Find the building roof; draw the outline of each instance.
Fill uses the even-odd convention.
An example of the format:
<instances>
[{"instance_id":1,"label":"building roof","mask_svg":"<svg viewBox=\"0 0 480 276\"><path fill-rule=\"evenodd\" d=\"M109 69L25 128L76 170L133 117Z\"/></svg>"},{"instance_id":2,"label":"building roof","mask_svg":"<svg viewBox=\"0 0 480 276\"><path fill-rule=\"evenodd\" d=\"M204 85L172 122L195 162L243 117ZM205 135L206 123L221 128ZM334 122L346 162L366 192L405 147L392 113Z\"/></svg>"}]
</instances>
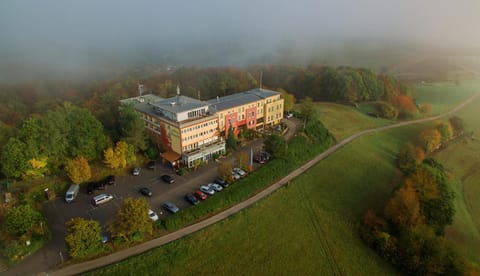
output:
<instances>
[{"instance_id":1,"label":"building roof","mask_svg":"<svg viewBox=\"0 0 480 276\"><path fill-rule=\"evenodd\" d=\"M208 106L208 103L203 101L181 95L177 96L149 103L153 106L173 113L177 113L186 111L199 108L201 107Z\"/></svg>"},{"instance_id":2,"label":"building roof","mask_svg":"<svg viewBox=\"0 0 480 276\"><path fill-rule=\"evenodd\" d=\"M249 103L264 99L275 95L279 95L280 93L275 91L263 89L254 89L247 91L238 93L214 99L207 101L210 106L216 111L220 111Z\"/></svg>"}]
</instances>

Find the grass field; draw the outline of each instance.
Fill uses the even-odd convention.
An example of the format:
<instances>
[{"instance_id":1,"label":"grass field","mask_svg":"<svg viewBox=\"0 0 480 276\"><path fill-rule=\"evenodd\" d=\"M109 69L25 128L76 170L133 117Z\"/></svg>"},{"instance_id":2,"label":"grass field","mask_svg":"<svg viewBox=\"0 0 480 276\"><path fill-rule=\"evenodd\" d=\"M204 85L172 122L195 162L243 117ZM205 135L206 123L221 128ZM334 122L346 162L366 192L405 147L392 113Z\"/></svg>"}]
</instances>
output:
<instances>
[{"instance_id":1,"label":"grass field","mask_svg":"<svg viewBox=\"0 0 480 276\"><path fill-rule=\"evenodd\" d=\"M480 79L474 79L461 81L458 86L451 82L445 83L433 83L425 85L415 85L415 97L418 104L428 103L432 104L432 114L438 114L448 110L466 99L472 94L480 91Z\"/></svg>"},{"instance_id":2,"label":"grass field","mask_svg":"<svg viewBox=\"0 0 480 276\"><path fill-rule=\"evenodd\" d=\"M95 275L114 275L149 274L159 275L194 274L275 275L279 274L312 275L330 275L334 274L357 275L393 275L397 273L392 267L381 259L360 240L357 227L367 208L381 208L395 187L395 179L401 176L394 166L396 154L406 141L412 141L427 125L415 125L361 137L318 164L295 180L287 187L278 191L250 208L224 221L192 235L118 264L113 265L94 271ZM479 170L474 167L456 166L462 157L470 164L471 157L466 154L474 150L478 153L479 145L477 140L466 147L462 144L452 145L437 156L466 181L455 187L457 194L464 194L457 197L457 212L454 225L448 229L448 237L474 261L480 249L477 243L480 239L477 229L480 218L480 204L474 200L480 193L478 182ZM337 139L341 139L359 130L377 126L383 123L361 114L353 108L331 104L319 104L322 119ZM461 116L474 117L480 105L478 100L475 107L470 106ZM455 151L459 156L451 155L447 151ZM476 125L465 118L468 125ZM462 150L454 150L458 145Z\"/></svg>"},{"instance_id":3,"label":"grass field","mask_svg":"<svg viewBox=\"0 0 480 276\"><path fill-rule=\"evenodd\" d=\"M321 120L327 128L335 137L338 140L345 138L361 130L377 127L391 123L391 121L379 118L374 118L366 115L355 108L350 106L343 105L332 103L323 102L317 104L319 116Z\"/></svg>"},{"instance_id":4,"label":"grass field","mask_svg":"<svg viewBox=\"0 0 480 276\"><path fill-rule=\"evenodd\" d=\"M448 238L453 241L457 248L476 262L480 264L480 202L478 199L480 196L480 140L478 136L480 132L480 119L478 115L480 108L480 98L460 112L457 115L465 120L468 129L473 130L476 135L474 140L465 140L459 141L450 145L444 150L434 156L443 163L460 180L455 187L457 197L456 200L456 206L457 212L454 221L454 225L448 229Z\"/></svg>"}]
</instances>

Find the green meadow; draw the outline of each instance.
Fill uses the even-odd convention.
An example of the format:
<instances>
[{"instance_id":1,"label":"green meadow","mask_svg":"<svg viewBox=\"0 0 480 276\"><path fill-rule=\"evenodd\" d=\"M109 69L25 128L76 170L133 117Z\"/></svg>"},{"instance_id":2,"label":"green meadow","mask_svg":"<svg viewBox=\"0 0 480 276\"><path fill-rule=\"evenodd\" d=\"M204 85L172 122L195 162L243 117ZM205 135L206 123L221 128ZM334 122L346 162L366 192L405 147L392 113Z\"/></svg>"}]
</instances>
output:
<instances>
[{"instance_id":1,"label":"green meadow","mask_svg":"<svg viewBox=\"0 0 480 276\"><path fill-rule=\"evenodd\" d=\"M414 140L419 132L432 124L421 124L375 133L361 137L324 160L297 178L287 187L281 189L249 208L221 222L189 236L143 254L92 272L96 275L176 275L180 274L255 275L330 275L334 274L353 275L393 275L398 274L394 268L379 257L362 242L358 234L358 227L367 208L380 209L395 188L401 175L395 167L396 154L406 142ZM457 210L454 225L448 229L448 237L458 249L464 252L473 260L478 261L480 236L478 231L480 223L480 202L474 200L480 195L480 170L480 138L477 133L476 140L468 142L455 142L435 156L449 168L461 180L455 185ZM379 126L389 122L368 117L351 107L321 103L319 107L321 118L338 140L363 129ZM480 130L480 121L476 120L480 104L478 100L458 115L465 119L468 128ZM455 104L449 104L445 96L430 101L439 111L441 102L446 110ZM464 96L458 102L470 95L466 91Z\"/></svg>"}]
</instances>

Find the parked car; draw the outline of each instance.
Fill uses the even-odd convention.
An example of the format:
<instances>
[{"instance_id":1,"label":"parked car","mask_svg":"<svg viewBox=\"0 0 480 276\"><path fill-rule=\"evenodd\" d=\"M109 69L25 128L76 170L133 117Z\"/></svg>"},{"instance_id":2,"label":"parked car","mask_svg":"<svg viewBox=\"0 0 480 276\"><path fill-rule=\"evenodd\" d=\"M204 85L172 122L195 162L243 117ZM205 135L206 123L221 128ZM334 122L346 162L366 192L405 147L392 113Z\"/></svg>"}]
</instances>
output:
<instances>
[{"instance_id":1,"label":"parked car","mask_svg":"<svg viewBox=\"0 0 480 276\"><path fill-rule=\"evenodd\" d=\"M93 194L95 190L105 190L106 188L106 184L103 182L89 182L87 186L87 194Z\"/></svg>"},{"instance_id":2,"label":"parked car","mask_svg":"<svg viewBox=\"0 0 480 276\"><path fill-rule=\"evenodd\" d=\"M89 184L88 182L87 189L87 194L93 194L94 190L95 192L94 184L95 183L91 182Z\"/></svg>"},{"instance_id":3,"label":"parked car","mask_svg":"<svg viewBox=\"0 0 480 276\"><path fill-rule=\"evenodd\" d=\"M208 186L207 185L203 185L200 187L200 191L205 193L209 195L213 195L215 194L215 190L214 190Z\"/></svg>"},{"instance_id":4,"label":"parked car","mask_svg":"<svg viewBox=\"0 0 480 276\"><path fill-rule=\"evenodd\" d=\"M152 210L150 209L148 212L149 218L155 222L156 221L159 219L158 215Z\"/></svg>"},{"instance_id":5,"label":"parked car","mask_svg":"<svg viewBox=\"0 0 480 276\"><path fill-rule=\"evenodd\" d=\"M211 183L207 185L207 186L217 192L219 192L223 190L222 186L218 185L220 184L215 183Z\"/></svg>"},{"instance_id":6,"label":"parked car","mask_svg":"<svg viewBox=\"0 0 480 276\"><path fill-rule=\"evenodd\" d=\"M107 241L109 240L107 235L105 234L101 234L101 238L100 239L101 243L105 244L105 243L109 242Z\"/></svg>"},{"instance_id":7,"label":"parked car","mask_svg":"<svg viewBox=\"0 0 480 276\"><path fill-rule=\"evenodd\" d=\"M285 118L291 118L295 115L294 114L290 112L286 112L288 113L285 113Z\"/></svg>"},{"instance_id":8,"label":"parked car","mask_svg":"<svg viewBox=\"0 0 480 276\"><path fill-rule=\"evenodd\" d=\"M175 178L173 176L169 175L162 175L161 178L163 181L169 184L171 184L175 182Z\"/></svg>"},{"instance_id":9,"label":"parked car","mask_svg":"<svg viewBox=\"0 0 480 276\"><path fill-rule=\"evenodd\" d=\"M233 171L232 172L232 176L234 180L239 180L241 177L239 174Z\"/></svg>"},{"instance_id":10,"label":"parked car","mask_svg":"<svg viewBox=\"0 0 480 276\"><path fill-rule=\"evenodd\" d=\"M200 191L197 191L194 193L195 197L196 197L201 200L205 200L207 199L207 195L204 193Z\"/></svg>"},{"instance_id":11,"label":"parked car","mask_svg":"<svg viewBox=\"0 0 480 276\"><path fill-rule=\"evenodd\" d=\"M214 183L216 183L220 185L224 188L228 187L229 186L228 182L227 182L224 180L220 178L216 178L214 181Z\"/></svg>"},{"instance_id":12,"label":"parked car","mask_svg":"<svg viewBox=\"0 0 480 276\"><path fill-rule=\"evenodd\" d=\"M155 168L155 161L149 161L146 166L148 168L146 169L154 170Z\"/></svg>"},{"instance_id":13,"label":"parked car","mask_svg":"<svg viewBox=\"0 0 480 276\"><path fill-rule=\"evenodd\" d=\"M168 201L163 204L163 206L164 208L172 213L176 213L180 210L176 205L171 202Z\"/></svg>"},{"instance_id":14,"label":"parked car","mask_svg":"<svg viewBox=\"0 0 480 276\"><path fill-rule=\"evenodd\" d=\"M113 175L109 175L106 179L106 181L105 182L109 185L114 185L115 183L115 176Z\"/></svg>"},{"instance_id":15,"label":"parked car","mask_svg":"<svg viewBox=\"0 0 480 276\"><path fill-rule=\"evenodd\" d=\"M268 152L264 151L261 151L255 156L254 160L259 163L262 164L269 160L270 158L270 154Z\"/></svg>"},{"instance_id":16,"label":"parked car","mask_svg":"<svg viewBox=\"0 0 480 276\"><path fill-rule=\"evenodd\" d=\"M95 196L93 199L95 205L97 206L101 204L103 204L112 200L113 198L113 196L109 194L102 194Z\"/></svg>"},{"instance_id":17,"label":"parked car","mask_svg":"<svg viewBox=\"0 0 480 276\"><path fill-rule=\"evenodd\" d=\"M139 191L142 195L150 197L152 196L152 192L149 188L145 187L142 187Z\"/></svg>"},{"instance_id":18,"label":"parked car","mask_svg":"<svg viewBox=\"0 0 480 276\"><path fill-rule=\"evenodd\" d=\"M139 167L135 167L132 171L132 175L137 176L141 175L140 174L141 168Z\"/></svg>"},{"instance_id":19,"label":"parked car","mask_svg":"<svg viewBox=\"0 0 480 276\"><path fill-rule=\"evenodd\" d=\"M189 193L185 195L185 199L189 202L194 205L196 205L200 203L199 199L193 194L191 193Z\"/></svg>"},{"instance_id":20,"label":"parked car","mask_svg":"<svg viewBox=\"0 0 480 276\"><path fill-rule=\"evenodd\" d=\"M239 175L241 176L239 177L245 177L247 174L245 171L240 168L233 168L233 171Z\"/></svg>"}]
</instances>

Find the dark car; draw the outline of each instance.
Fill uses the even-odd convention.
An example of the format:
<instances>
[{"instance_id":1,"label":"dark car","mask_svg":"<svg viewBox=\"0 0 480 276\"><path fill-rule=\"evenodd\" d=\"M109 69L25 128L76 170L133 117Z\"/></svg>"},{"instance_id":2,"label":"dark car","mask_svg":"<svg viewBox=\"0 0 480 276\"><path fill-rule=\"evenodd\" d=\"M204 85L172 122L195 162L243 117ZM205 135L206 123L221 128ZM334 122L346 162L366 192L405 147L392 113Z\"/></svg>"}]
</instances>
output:
<instances>
[{"instance_id":1,"label":"dark car","mask_svg":"<svg viewBox=\"0 0 480 276\"><path fill-rule=\"evenodd\" d=\"M195 194L189 193L185 195L185 199L192 204L195 205L199 204L200 202L198 198L193 195Z\"/></svg>"},{"instance_id":2,"label":"dark car","mask_svg":"<svg viewBox=\"0 0 480 276\"><path fill-rule=\"evenodd\" d=\"M201 200L205 200L207 197L208 196L204 193L200 191L197 191L194 193L195 197L196 197Z\"/></svg>"},{"instance_id":3,"label":"dark car","mask_svg":"<svg viewBox=\"0 0 480 276\"><path fill-rule=\"evenodd\" d=\"M154 170L155 168L155 161L149 161L146 166L148 168L146 169Z\"/></svg>"},{"instance_id":4,"label":"dark car","mask_svg":"<svg viewBox=\"0 0 480 276\"><path fill-rule=\"evenodd\" d=\"M89 184L88 182L87 189L87 194L93 194L93 193L95 190L94 184L95 183L91 182Z\"/></svg>"},{"instance_id":5,"label":"dark car","mask_svg":"<svg viewBox=\"0 0 480 276\"><path fill-rule=\"evenodd\" d=\"M162 175L161 178L164 182L171 184L175 182L175 180L173 176L169 175Z\"/></svg>"},{"instance_id":6,"label":"dark car","mask_svg":"<svg viewBox=\"0 0 480 276\"><path fill-rule=\"evenodd\" d=\"M220 178L216 178L214 181L214 183L218 184L222 186L224 188L228 187L229 185L226 181Z\"/></svg>"},{"instance_id":7,"label":"dark car","mask_svg":"<svg viewBox=\"0 0 480 276\"><path fill-rule=\"evenodd\" d=\"M106 188L106 186L104 182L89 182L87 186L87 194L93 194L95 190L105 190Z\"/></svg>"},{"instance_id":8,"label":"dark car","mask_svg":"<svg viewBox=\"0 0 480 276\"><path fill-rule=\"evenodd\" d=\"M163 205L164 208L172 213L176 213L180 210L176 205L171 202L166 201Z\"/></svg>"},{"instance_id":9,"label":"dark car","mask_svg":"<svg viewBox=\"0 0 480 276\"><path fill-rule=\"evenodd\" d=\"M152 196L152 192L149 188L145 187L142 187L139 191L142 195L150 197Z\"/></svg>"},{"instance_id":10,"label":"dark car","mask_svg":"<svg viewBox=\"0 0 480 276\"><path fill-rule=\"evenodd\" d=\"M109 185L114 185L115 183L115 176L113 175L109 175L106 179L106 181L105 182Z\"/></svg>"}]
</instances>

